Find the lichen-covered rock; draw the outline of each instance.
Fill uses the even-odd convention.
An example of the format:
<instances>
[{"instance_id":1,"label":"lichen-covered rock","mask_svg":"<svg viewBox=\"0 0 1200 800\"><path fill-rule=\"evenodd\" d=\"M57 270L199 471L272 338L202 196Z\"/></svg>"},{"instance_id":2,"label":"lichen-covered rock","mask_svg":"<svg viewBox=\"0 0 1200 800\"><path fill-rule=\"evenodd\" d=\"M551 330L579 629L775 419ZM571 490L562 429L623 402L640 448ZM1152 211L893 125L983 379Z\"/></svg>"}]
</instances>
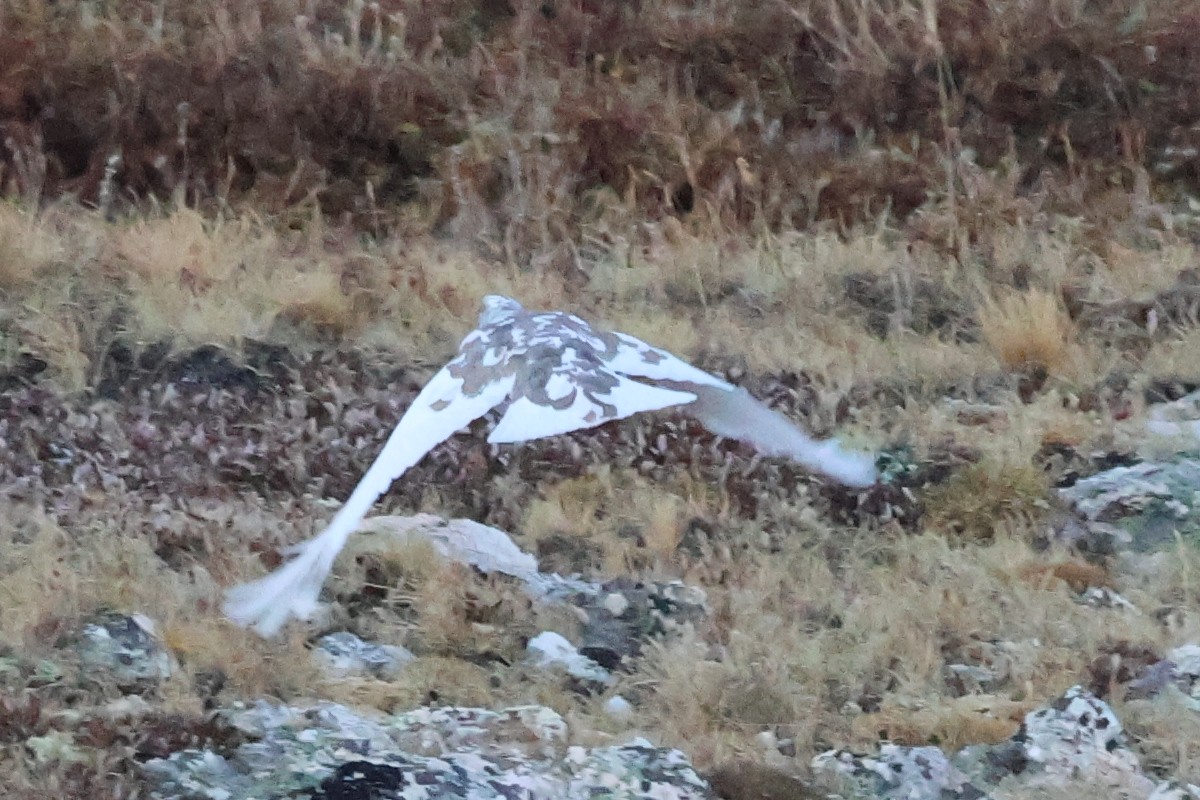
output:
<instances>
[{"instance_id":1,"label":"lichen-covered rock","mask_svg":"<svg viewBox=\"0 0 1200 800\"><path fill-rule=\"evenodd\" d=\"M445 557L474 567L485 573L500 573L520 580L530 596L542 603L572 605L582 613L584 624L579 652L607 670L617 669L624 659L638 655L647 639L661 637L685 630L708 614L707 599L703 590L680 582L642 582L622 577L601 583L538 572L536 559L521 550L506 533L495 528L464 519L447 520L432 515L421 514L410 517L388 516L369 518L362 527L363 532L398 537L402 542L417 539L429 542Z\"/></svg>"},{"instance_id":2,"label":"lichen-covered rock","mask_svg":"<svg viewBox=\"0 0 1200 800\"><path fill-rule=\"evenodd\" d=\"M1089 787L1110 787L1129 797L1149 798L1157 790L1155 782L1142 773L1137 755L1125 745L1121 724L1109 706L1077 685L1044 707L1027 714L1019 732L1008 741L997 745L973 745L948 758L939 748L884 745L877 756L859 756L843 751L828 751L813 760L814 772L823 779L836 778L857 797L897 800L942 800L980 798L993 795L1014 796L1013 792L1046 789L1067 791Z\"/></svg>"},{"instance_id":3,"label":"lichen-covered rock","mask_svg":"<svg viewBox=\"0 0 1200 800\"><path fill-rule=\"evenodd\" d=\"M642 739L619 746L592 749L568 746L566 721L549 709L533 705L497 711L462 708L424 708L392 716L368 716L332 702L305 708L280 707L261 703L226 714L228 723L259 740L243 744L226 757L210 751L186 750L145 764L156 797L166 800L212 800L299 797L322 798L442 798L464 800L507 798L586 800L591 798L685 800L714 797L710 790L679 751L657 748Z\"/></svg>"},{"instance_id":4,"label":"lichen-covered rock","mask_svg":"<svg viewBox=\"0 0 1200 800\"><path fill-rule=\"evenodd\" d=\"M858 756L845 751L828 751L817 756L813 762L814 772L841 777L849 785L853 796L898 800L974 800L986 795L971 784L966 776L953 766L942 750L936 747L906 747L884 744L877 756Z\"/></svg>"},{"instance_id":5,"label":"lichen-covered rock","mask_svg":"<svg viewBox=\"0 0 1200 800\"><path fill-rule=\"evenodd\" d=\"M707 599L704 590L675 581L662 583L636 581L626 578L618 578L571 594L568 600L584 613L584 622L580 652L607 669L617 669L624 659L639 655L646 640L676 634L688 629L707 615Z\"/></svg>"},{"instance_id":6,"label":"lichen-covered rock","mask_svg":"<svg viewBox=\"0 0 1200 800\"><path fill-rule=\"evenodd\" d=\"M128 688L145 687L169 677L173 670L173 659L156 636L152 621L140 614L130 615L107 613L84 625L75 645L85 668L99 670L110 674L120 686Z\"/></svg>"},{"instance_id":7,"label":"lichen-covered rock","mask_svg":"<svg viewBox=\"0 0 1200 800\"><path fill-rule=\"evenodd\" d=\"M1112 776L1121 780L1141 775L1137 756L1125 747L1122 725L1108 704L1076 685L1047 706L1027 714L1017 740L1023 743L1025 757L1033 764L1040 765L1044 774L1066 780L1081 774Z\"/></svg>"},{"instance_id":8,"label":"lichen-covered rock","mask_svg":"<svg viewBox=\"0 0 1200 800\"><path fill-rule=\"evenodd\" d=\"M1176 535L1200 543L1200 459L1178 455L1171 460L1118 467L1093 475L1059 491L1061 497L1070 504L1083 519L1090 532L1096 535L1111 537L1116 547L1142 552L1149 552L1174 544Z\"/></svg>"},{"instance_id":9,"label":"lichen-covered rock","mask_svg":"<svg viewBox=\"0 0 1200 800\"><path fill-rule=\"evenodd\" d=\"M352 633L343 631L329 634L319 638L313 651L314 657L327 675L332 678L355 676L368 676L384 679L395 678L405 665L415 660L415 656L404 647L367 642Z\"/></svg>"},{"instance_id":10,"label":"lichen-covered rock","mask_svg":"<svg viewBox=\"0 0 1200 800\"><path fill-rule=\"evenodd\" d=\"M687 798L714 798L713 794L707 783L697 774L682 752L676 750L655 747L645 739L637 739L625 745L600 748L571 747L564 762L569 766L570 774L563 798L630 800L641 798L648 800L683 800Z\"/></svg>"}]
</instances>

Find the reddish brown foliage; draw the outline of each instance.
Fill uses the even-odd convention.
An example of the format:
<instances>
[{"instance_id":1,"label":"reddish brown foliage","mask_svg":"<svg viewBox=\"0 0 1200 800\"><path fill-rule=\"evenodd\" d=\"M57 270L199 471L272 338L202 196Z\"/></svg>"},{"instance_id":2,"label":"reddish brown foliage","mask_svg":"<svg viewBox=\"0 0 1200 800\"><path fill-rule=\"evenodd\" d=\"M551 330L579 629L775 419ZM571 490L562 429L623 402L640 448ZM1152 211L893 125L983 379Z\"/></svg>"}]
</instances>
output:
<instances>
[{"instance_id":1,"label":"reddish brown foliage","mask_svg":"<svg viewBox=\"0 0 1200 800\"><path fill-rule=\"evenodd\" d=\"M121 198L168 197L182 190L189 202L254 200L259 207L282 209L315 196L325 211L377 231L381 217L423 195L449 221L469 192L478 197L518 251L571 236L593 190L608 186L652 216L706 207L734 226L762 213L769 224L803 225L821 217L850 222L888 210L902 218L948 186L944 158L969 148L986 168L1013 154L1027 177L1018 192L1032 191L1043 172L1074 180L1091 168L1102 182L1120 165L1151 168L1174 180L1195 183L1195 167L1173 155L1192 144L1200 97L1192 67L1200 8L1195 2L1111 0L1077 13L1060 5L988 4L971 0L937 4L936 31L917 6L886 9L834 3L807 12L782 4L591 3L440 0L365 6L356 19L343 3L318 2L310 18L288 0L265 0L235 5L109 2L101 20L68 3L49 11L9 11L0 30L0 136L4 191L38 199L70 192L96 202L109 158L121 153L114 189Z\"/></svg>"}]
</instances>

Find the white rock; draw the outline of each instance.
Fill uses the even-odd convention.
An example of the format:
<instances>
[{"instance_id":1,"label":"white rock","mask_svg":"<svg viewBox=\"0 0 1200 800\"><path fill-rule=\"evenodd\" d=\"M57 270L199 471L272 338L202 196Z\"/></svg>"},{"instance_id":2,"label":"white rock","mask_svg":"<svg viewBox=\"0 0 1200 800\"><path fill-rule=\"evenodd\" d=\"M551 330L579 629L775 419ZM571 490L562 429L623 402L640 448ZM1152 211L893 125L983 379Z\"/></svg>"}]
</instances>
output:
<instances>
[{"instance_id":1,"label":"white rock","mask_svg":"<svg viewBox=\"0 0 1200 800\"><path fill-rule=\"evenodd\" d=\"M612 684L613 678L609 672L579 652L565 637L553 632L544 632L532 638L527 645L527 649L536 664L543 667L556 666L562 667L570 676L583 680L593 681L606 685Z\"/></svg>"},{"instance_id":2,"label":"white rock","mask_svg":"<svg viewBox=\"0 0 1200 800\"><path fill-rule=\"evenodd\" d=\"M603 708L606 714L614 719L621 721L627 721L633 716L634 708L630 702L620 695L614 695L604 703Z\"/></svg>"},{"instance_id":3,"label":"white rock","mask_svg":"<svg viewBox=\"0 0 1200 800\"><path fill-rule=\"evenodd\" d=\"M605 609L615 617L619 617L629 608L629 600L620 593L614 592L605 596L603 604Z\"/></svg>"}]
</instances>

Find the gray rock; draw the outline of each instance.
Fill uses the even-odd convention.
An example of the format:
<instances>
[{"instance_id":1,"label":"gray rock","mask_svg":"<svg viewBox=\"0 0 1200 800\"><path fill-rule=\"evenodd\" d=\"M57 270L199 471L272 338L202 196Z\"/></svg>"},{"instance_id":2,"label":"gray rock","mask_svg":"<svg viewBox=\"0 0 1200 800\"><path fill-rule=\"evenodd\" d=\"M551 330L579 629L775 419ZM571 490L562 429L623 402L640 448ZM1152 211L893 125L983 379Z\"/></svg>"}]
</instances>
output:
<instances>
[{"instance_id":1,"label":"gray rock","mask_svg":"<svg viewBox=\"0 0 1200 800\"><path fill-rule=\"evenodd\" d=\"M1200 645L1188 644L1170 650L1164 659L1145 668L1129 683L1127 698L1134 699L1152 698L1166 691L1177 690L1176 697L1194 710L1200 711Z\"/></svg>"},{"instance_id":2,"label":"gray rock","mask_svg":"<svg viewBox=\"0 0 1200 800\"><path fill-rule=\"evenodd\" d=\"M370 676L386 680L396 677L406 665L417 658L404 647L366 642L354 634L347 632L336 632L324 636L317 640L313 654L327 676L334 678L354 676Z\"/></svg>"},{"instance_id":3,"label":"gray rock","mask_svg":"<svg viewBox=\"0 0 1200 800\"><path fill-rule=\"evenodd\" d=\"M1128 467L1117 467L1079 481L1073 485L1059 490L1059 494L1081 517L1091 534L1112 539L1116 548L1145 553L1173 545L1177 535L1200 544L1200 459L1178 455L1167 461L1143 463Z\"/></svg>"},{"instance_id":4,"label":"gray rock","mask_svg":"<svg viewBox=\"0 0 1200 800\"><path fill-rule=\"evenodd\" d=\"M172 674L174 663L170 654L157 639L152 621L140 614L130 615L106 613L85 624L76 642L76 647L84 667L110 674L122 688L145 688L167 678Z\"/></svg>"},{"instance_id":5,"label":"gray rock","mask_svg":"<svg viewBox=\"0 0 1200 800\"><path fill-rule=\"evenodd\" d=\"M1077 685L1047 706L1027 714L1018 736L1024 744L1026 757L1030 762L1041 765L1045 772L1059 775L1065 778L1106 765L1119 770L1138 771L1136 756L1124 747L1123 727L1108 704Z\"/></svg>"},{"instance_id":6,"label":"gray rock","mask_svg":"<svg viewBox=\"0 0 1200 800\"><path fill-rule=\"evenodd\" d=\"M1200 391L1196 391L1174 401L1156 405L1150 409L1145 429L1153 436L1157 437L1177 451L1200 451Z\"/></svg>"},{"instance_id":7,"label":"gray rock","mask_svg":"<svg viewBox=\"0 0 1200 800\"><path fill-rule=\"evenodd\" d=\"M827 779L832 776L838 777L856 797L880 798L884 800L973 800L987 796L970 783L966 775L953 766L942 750L936 747L903 747L885 743L877 756L858 756L845 751L828 751L817 756L813 762L813 770Z\"/></svg>"},{"instance_id":8,"label":"gray rock","mask_svg":"<svg viewBox=\"0 0 1200 800\"><path fill-rule=\"evenodd\" d=\"M1174 781L1163 781L1156 788L1146 800L1200 800L1200 787L1193 784L1185 784Z\"/></svg>"},{"instance_id":9,"label":"gray rock","mask_svg":"<svg viewBox=\"0 0 1200 800\"><path fill-rule=\"evenodd\" d=\"M602 583L538 572L535 558L519 549L507 534L497 529L468 520L458 519L448 521L432 515L423 514L410 517L388 516L371 518L364 523L362 532L396 537L403 541L418 539L429 541L445 557L473 566L483 572L504 574L521 581L530 597L541 603L570 605L581 611L584 622L580 652L605 669L617 669L625 658L638 656L646 639L665 637L688 629L708 614L705 592L677 581L657 583L620 578Z\"/></svg>"},{"instance_id":10,"label":"gray rock","mask_svg":"<svg viewBox=\"0 0 1200 800\"><path fill-rule=\"evenodd\" d=\"M1128 684L1126 694L1127 700L1150 698L1156 696L1169 687L1176 684L1178 677L1177 665L1172 661L1164 659L1146 667L1132 680Z\"/></svg>"},{"instance_id":11,"label":"gray rock","mask_svg":"<svg viewBox=\"0 0 1200 800\"><path fill-rule=\"evenodd\" d=\"M703 590L677 581L663 583L635 581L627 578L619 578L599 585L593 585L571 593L566 599L584 613L584 623L580 652L607 669L617 669L625 659L639 656L646 640L672 636L689 629L708 614L707 599Z\"/></svg>"},{"instance_id":12,"label":"gray rock","mask_svg":"<svg viewBox=\"0 0 1200 800\"><path fill-rule=\"evenodd\" d=\"M1136 606L1117 592L1107 587L1093 587L1086 589L1078 599L1081 604L1096 608L1112 609L1135 614L1140 613Z\"/></svg>"},{"instance_id":13,"label":"gray rock","mask_svg":"<svg viewBox=\"0 0 1200 800\"><path fill-rule=\"evenodd\" d=\"M535 558L521 550L506 533L495 528L467 519L448 520L431 514L419 514L412 516L377 516L364 520L359 533L389 536L402 542L427 541L445 558L473 566L485 573L499 573L508 575L540 589L542 582Z\"/></svg>"},{"instance_id":14,"label":"gray rock","mask_svg":"<svg viewBox=\"0 0 1200 800\"><path fill-rule=\"evenodd\" d=\"M989 692L993 691L1002 681L1004 676L1000 675L996 670L981 666L957 663L945 665L943 673L947 683L956 689L959 696Z\"/></svg>"},{"instance_id":15,"label":"gray rock","mask_svg":"<svg viewBox=\"0 0 1200 800\"><path fill-rule=\"evenodd\" d=\"M614 695L603 703L603 708L606 714L614 720L623 721L628 721L633 718L634 711L634 707L627 699L620 695Z\"/></svg>"},{"instance_id":16,"label":"gray rock","mask_svg":"<svg viewBox=\"0 0 1200 800\"><path fill-rule=\"evenodd\" d=\"M1178 673L1188 679L1193 683L1200 681L1200 645L1188 644L1173 649L1167 653L1167 658L1176 664Z\"/></svg>"},{"instance_id":17,"label":"gray rock","mask_svg":"<svg viewBox=\"0 0 1200 800\"><path fill-rule=\"evenodd\" d=\"M843 751L828 751L813 760L814 773L824 781L836 779L839 791L848 791L852 796L885 800L966 800L991 796L994 791L1007 796L1044 789L1071 791L1094 784L1117 788L1128 796L1147 798L1162 788L1142 772L1137 755L1127 747L1121 724L1108 705L1077 685L1044 707L1027 714L1020 730L1010 741L996 745L973 745L949 757L938 748L883 745L878 756L857 755Z\"/></svg>"},{"instance_id":18,"label":"gray rock","mask_svg":"<svg viewBox=\"0 0 1200 800\"><path fill-rule=\"evenodd\" d=\"M587 800L598 797L627 799L696 800L715 796L679 751L654 747L642 739L620 746L591 749L568 745L567 724L557 713L537 705L496 711L461 708L424 708L393 716L369 716L330 702L301 709L260 704L226 713L228 723L260 740L242 745L226 757L210 751L187 750L145 763L144 770L162 800L248 800L293 797L328 798L453 798L471 800L518 797L530 800Z\"/></svg>"}]
</instances>

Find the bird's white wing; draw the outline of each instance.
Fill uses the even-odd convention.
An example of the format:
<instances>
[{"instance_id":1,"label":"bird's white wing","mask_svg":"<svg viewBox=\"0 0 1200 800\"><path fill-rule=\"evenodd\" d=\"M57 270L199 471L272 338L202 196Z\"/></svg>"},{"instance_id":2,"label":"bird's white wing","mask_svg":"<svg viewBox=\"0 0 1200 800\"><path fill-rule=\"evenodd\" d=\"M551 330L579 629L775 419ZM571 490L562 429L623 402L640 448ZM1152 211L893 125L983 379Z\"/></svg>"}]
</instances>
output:
<instances>
[{"instance_id":1,"label":"bird's white wing","mask_svg":"<svg viewBox=\"0 0 1200 800\"><path fill-rule=\"evenodd\" d=\"M614 355L606 360L606 366L621 374L645 378L671 390L693 393L697 399L682 409L715 434L747 443L765 455L786 457L849 486L860 488L873 485L878 478L873 455L844 450L836 440L817 441L785 416L763 404L747 392L691 365L666 351L653 347L629 335L616 333L619 344Z\"/></svg>"},{"instance_id":2,"label":"bird's white wing","mask_svg":"<svg viewBox=\"0 0 1200 800\"><path fill-rule=\"evenodd\" d=\"M528 395L519 397L510 404L502 418L487 439L492 443L513 443L593 427L612 420L624 418L643 411L651 411L693 402L697 397L689 392L666 389L642 383L606 371L590 370L583 381L576 380L572 372L560 372L551 376L545 385L546 402L532 400ZM598 378L607 379L604 392L589 387Z\"/></svg>"},{"instance_id":3,"label":"bird's white wing","mask_svg":"<svg viewBox=\"0 0 1200 800\"><path fill-rule=\"evenodd\" d=\"M440 443L503 401L508 396L514 381L512 374L484 384L475 395L463 394L463 380L452 373L453 360L429 381L403 416L378 456L327 528L320 535L292 550L297 554L292 560L260 579L234 587L227 592L224 610L230 618L242 625L252 625L263 636L274 636L290 617L308 618L316 608L319 592L338 554L377 498L387 490L391 483Z\"/></svg>"},{"instance_id":4,"label":"bird's white wing","mask_svg":"<svg viewBox=\"0 0 1200 800\"><path fill-rule=\"evenodd\" d=\"M739 387L725 390L708 385L682 384L697 396L697 400L683 409L713 433L747 443L765 455L786 457L851 487L864 488L873 485L878 477L874 456L868 453L847 451L834 439L818 441L782 414L770 408Z\"/></svg>"},{"instance_id":5,"label":"bird's white wing","mask_svg":"<svg viewBox=\"0 0 1200 800\"><path fill-rule=\"evenodd\" d=\"M730 390L735 388L730 384L694 366L666 351L652 346L630 335L619 333L612 333L617 342L614 354L605 359L606 366L613 371L626 376L646 378L652 381L685 382L691 384L707 385Z\"/></svg>"}]
</instances>

